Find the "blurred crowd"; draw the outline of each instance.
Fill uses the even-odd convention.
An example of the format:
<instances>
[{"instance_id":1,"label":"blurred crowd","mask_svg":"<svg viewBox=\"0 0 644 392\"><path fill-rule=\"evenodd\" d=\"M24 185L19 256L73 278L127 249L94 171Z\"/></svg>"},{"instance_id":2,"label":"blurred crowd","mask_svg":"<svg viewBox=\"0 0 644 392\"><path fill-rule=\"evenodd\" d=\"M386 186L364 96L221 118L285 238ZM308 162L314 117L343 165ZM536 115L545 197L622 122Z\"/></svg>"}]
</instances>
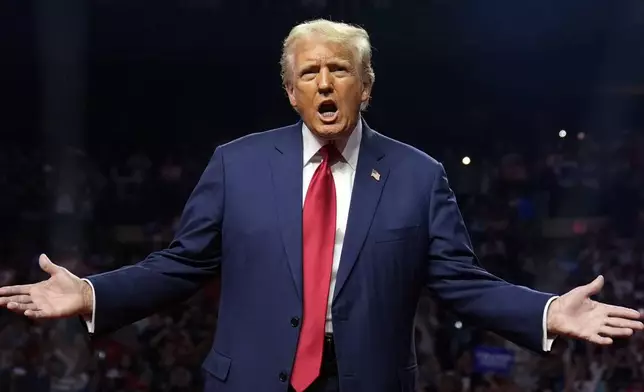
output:
<instances>
[{"instance_id":1,"label":"blurred crowd","mask_svg":"<svg viewBox=\"0 0 644 392\"><path fill-rule=\"evenodd\" d=\"M460 148L427 151L444 162L458 198L481 263L492 272L512 282L555 293L589 282L598 274L604 274L607 283L600 296L603 301L644 309L644 137L637 133L625 133L604 141L580 134L538 146L490 145L473 154L465 166ZM0 147L0 212L4 221L0 251L0 286L44 279L36 261L40 251L80 276L130 265L168 242L181 209L213 150L208 146L167 147L119 150L118 146L87 149L67 147L54 153L38 148L2 143ZM201 379L200 362L210 348L216 324L218 282L214 282L191 300L154 315L105 338L90 341L80 320L33 322L0 309L0 391L111 392L148 391L179 392L200 391ZM644 392L644 339L639 335L604 349L558 338L552 355L538 356L458 319L427 293L419 303L416 335L421 391L452 392L513 392L517 391L586 392Z\"/></svg>"}]
</instances>

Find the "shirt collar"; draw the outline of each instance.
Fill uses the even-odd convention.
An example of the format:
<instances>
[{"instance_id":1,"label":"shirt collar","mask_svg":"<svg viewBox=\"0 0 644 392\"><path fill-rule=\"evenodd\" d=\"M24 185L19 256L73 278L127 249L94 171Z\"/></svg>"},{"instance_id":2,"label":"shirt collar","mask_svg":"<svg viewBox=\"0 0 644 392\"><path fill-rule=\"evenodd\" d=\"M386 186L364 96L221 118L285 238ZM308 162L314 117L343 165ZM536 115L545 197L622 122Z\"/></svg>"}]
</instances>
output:
<instances>
[{"instance_id":1,"label":"shirt collar","mask_svg":"<svg viewBox=\"0 0 644 392\"><path fill-rule=\"evenodd\" d=\"M356 128L351 133L349 138L345 141L335 143L342 156L352 169L356 170L362 133L362 120L360 119L357 124ZM304 122L302 126L303 144L303 166L305 166L311 161L326 142L313 134Z\"/></svg>"}]
</instances>

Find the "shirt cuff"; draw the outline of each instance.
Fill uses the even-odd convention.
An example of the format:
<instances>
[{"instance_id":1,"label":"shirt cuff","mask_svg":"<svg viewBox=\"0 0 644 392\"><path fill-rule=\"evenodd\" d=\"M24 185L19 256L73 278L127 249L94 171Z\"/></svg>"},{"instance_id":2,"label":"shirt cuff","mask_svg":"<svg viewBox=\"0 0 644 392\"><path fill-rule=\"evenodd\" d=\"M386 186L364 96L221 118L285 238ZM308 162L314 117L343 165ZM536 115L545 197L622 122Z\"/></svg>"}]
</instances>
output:
<instances>
[{"instance_id":1,"label":"shirt cuff","mask_svg":"<svg viewBox=\"0 0 644 392\"><path fill-rule=\"evenodd\" d=\"M547 329L547 316L549 308L551 304L555 299L559 298L558 296L554 296L549 299L545 306L542 319L542 348L544 352L550 352L552 348L554 342L557 336L549 336Z\"/></svg>"},{"instance_id":2,"label":"shirt cuff","mask_svg":"<svg viewBox=\"0 0 644 392\"><path fill-rule=\"evenodd\" d=\"M96 296L94 287L90 280L86 279L81 279L86 282L90 285L92 291L93 301L93 307L91 319L92 320L88 320L85 316L84 318L89 334L93 334L95 330L95 326L96 304Z\"/></svg>"}]
</instances>

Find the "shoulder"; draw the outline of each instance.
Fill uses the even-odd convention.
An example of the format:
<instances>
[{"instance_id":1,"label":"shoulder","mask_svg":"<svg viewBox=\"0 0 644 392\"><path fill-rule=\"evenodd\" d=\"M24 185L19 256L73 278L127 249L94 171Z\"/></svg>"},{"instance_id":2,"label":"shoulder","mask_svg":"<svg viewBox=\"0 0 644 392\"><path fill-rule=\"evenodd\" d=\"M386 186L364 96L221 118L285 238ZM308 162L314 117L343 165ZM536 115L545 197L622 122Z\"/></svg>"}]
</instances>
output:
<instances>
[{"instance_id":1,"label":"shoulder","mask_svg":"<svg viewBox=\"0 0 644 392\"><path fill-rule=\"evenodd\" d=\"M297 123L286 126L260 131L243 136L228 142L217 147L216 151L223 155L228 159L235 159L239 157L246 159L253 157L262 156L282 140L291 138L295 138L299 136L301 132L301 125Z\"/></svg>"},{"instance_id":2,"label":"shoulder","mask_svg":"<svg viewBox=\"0 0 644 392\"><path fill-rule=\"evenodd\" d=\"M427 153L411 145L384 135L374 130L371 130L371 135L386 155L387 159L392 167L398 170L403 170L420 175L429 175L433 177L444 171L443 165L436 159Z\"/></svg>"}]
</instances>

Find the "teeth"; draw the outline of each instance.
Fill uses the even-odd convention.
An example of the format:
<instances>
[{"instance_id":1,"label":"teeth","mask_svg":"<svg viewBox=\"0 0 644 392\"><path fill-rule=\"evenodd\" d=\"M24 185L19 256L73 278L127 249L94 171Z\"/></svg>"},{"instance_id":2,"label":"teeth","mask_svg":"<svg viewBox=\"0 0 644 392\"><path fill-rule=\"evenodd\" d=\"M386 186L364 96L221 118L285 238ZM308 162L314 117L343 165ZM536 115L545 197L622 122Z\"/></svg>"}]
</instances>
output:
<instances>
[{"instance_id":1,"label":"teeth","mask_svg":"<svg viewBox=\"0 0 644 392\"><path fill-rule=\"evenodd\" d=\"M322 113L322 115L323 117L330 118L334 116L336 112L335 111L333 112L326 112Z\"/></svg>"}]
</instances>

